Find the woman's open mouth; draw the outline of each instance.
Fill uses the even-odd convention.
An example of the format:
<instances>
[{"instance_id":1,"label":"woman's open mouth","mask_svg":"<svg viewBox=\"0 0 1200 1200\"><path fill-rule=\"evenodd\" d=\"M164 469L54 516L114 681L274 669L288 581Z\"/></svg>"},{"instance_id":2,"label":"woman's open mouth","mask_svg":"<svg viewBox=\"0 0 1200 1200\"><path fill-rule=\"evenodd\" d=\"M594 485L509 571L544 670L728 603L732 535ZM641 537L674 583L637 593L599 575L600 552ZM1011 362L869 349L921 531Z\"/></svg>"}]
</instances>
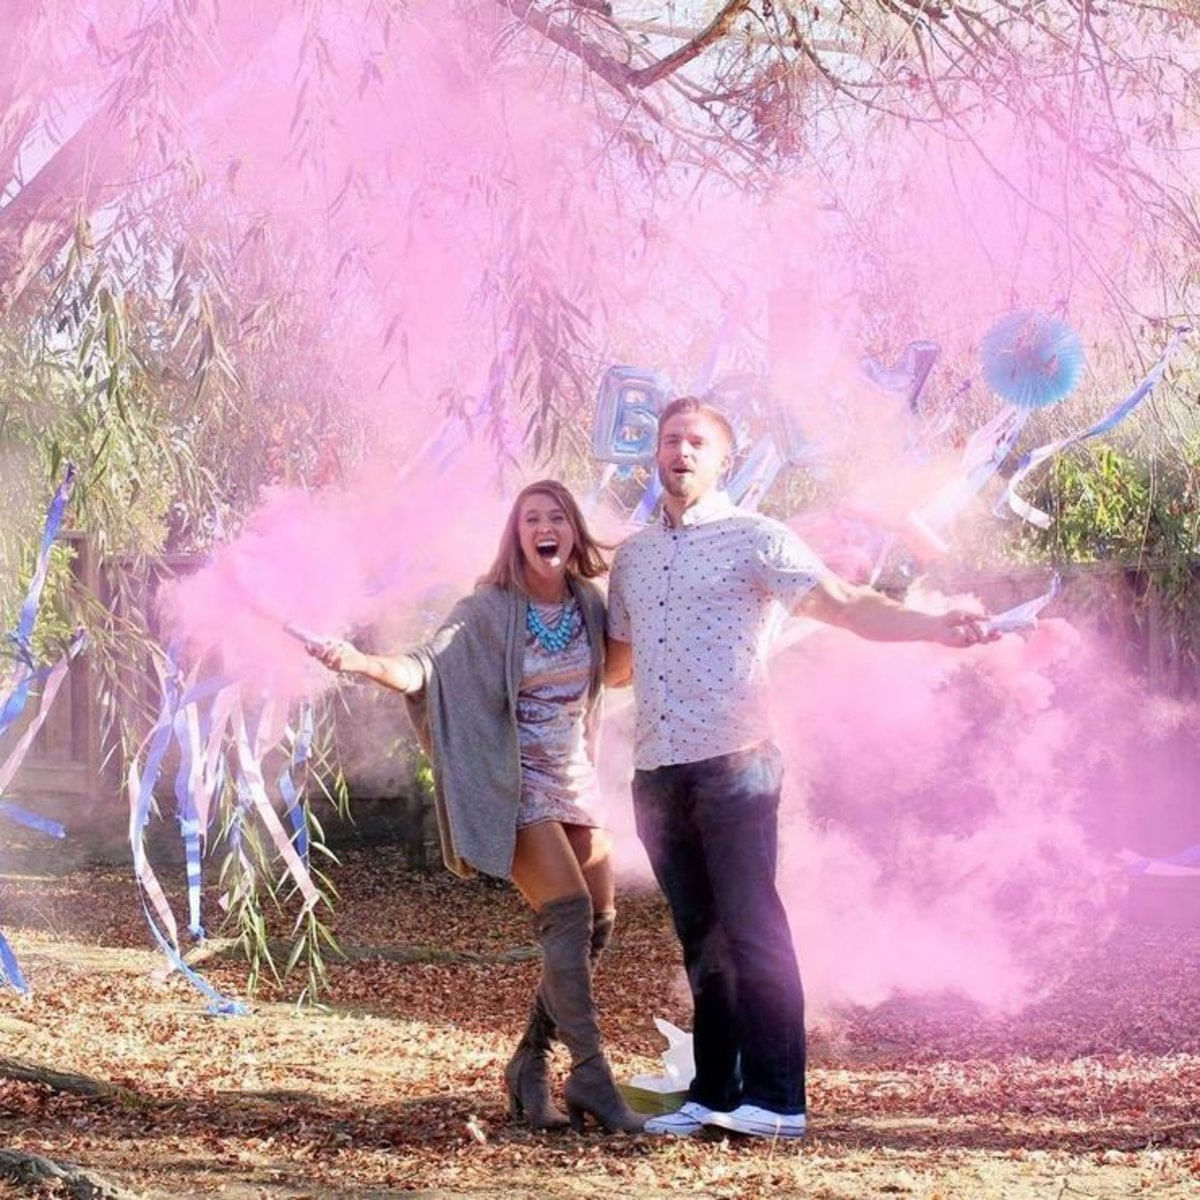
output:
<instances>
[{"instance_id":1,"label":"woman's open mouth","mask_svg":"<svg viewBox=\"0 0 1200 1200\"><path fill-rule=\"evenodd\" d=\"M539 557L545 562L552 566L562 565L558 552L558 543L556 539L541 539L535 545L535 549Z\"/></svg>"}]
</instances>

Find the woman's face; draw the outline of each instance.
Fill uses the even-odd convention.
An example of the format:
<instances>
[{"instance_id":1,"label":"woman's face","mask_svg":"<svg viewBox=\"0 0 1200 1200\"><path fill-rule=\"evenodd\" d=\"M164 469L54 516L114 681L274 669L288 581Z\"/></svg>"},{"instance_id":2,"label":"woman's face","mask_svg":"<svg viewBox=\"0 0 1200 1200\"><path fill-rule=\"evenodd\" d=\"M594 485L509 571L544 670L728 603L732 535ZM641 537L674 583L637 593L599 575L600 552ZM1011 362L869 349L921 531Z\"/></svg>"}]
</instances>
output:
<instances>
[{"instance_id":1,"label":"woman's face","mask_svg":"<svg viewBox=\"0 0 1200 1200\"><path fill-rule=\"evenodd\" d=\"M562 577L575 547L575 539L567 513L559 502L548 494L534 492L521 501L517 517L517 530L527 576L547 582Z\"/></svg>"}]
</instances>

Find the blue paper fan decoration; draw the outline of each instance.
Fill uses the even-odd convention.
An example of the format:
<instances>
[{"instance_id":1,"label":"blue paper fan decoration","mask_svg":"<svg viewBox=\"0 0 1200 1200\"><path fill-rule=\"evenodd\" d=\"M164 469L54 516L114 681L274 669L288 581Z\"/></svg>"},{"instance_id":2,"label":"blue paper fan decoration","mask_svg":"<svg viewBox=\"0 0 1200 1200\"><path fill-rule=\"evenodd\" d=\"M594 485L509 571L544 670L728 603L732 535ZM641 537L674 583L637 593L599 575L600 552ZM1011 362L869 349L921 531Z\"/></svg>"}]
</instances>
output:
<instances>
[{"instance_id":1,"label":"blue paper fan decoration","mask_svg":"<svg viewBox=\"0 0 1200 1200\"><path fill-rule=\"evenodd\" d=\"M983 339L980 350L983 374L988 386L1003 399L1020 408L1047 407L1064 399L1076 386L1084 364L1084 353L1080 336L1064 321L1033 310L1022 310L1005 316L990 329Z\"/></svg>"}]
</instances>

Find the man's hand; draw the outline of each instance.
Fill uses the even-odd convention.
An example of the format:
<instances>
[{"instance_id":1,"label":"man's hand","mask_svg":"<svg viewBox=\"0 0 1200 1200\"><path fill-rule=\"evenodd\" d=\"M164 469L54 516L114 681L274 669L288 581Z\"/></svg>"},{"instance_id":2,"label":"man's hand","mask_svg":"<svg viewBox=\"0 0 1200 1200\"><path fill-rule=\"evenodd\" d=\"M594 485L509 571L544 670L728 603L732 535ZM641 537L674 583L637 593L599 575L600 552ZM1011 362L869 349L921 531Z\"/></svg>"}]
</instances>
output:
<instances>
[{"instance_id":1,"label":"man's hand","mask_svg":"<svg viewBox=\"0 0 1200 1200\"><path fill-rule=\"evenodd\" d=\"M996 639L998 635L987 628L987 616L960 610L939 614L932 614L910 608L869 587L851 584L830 573L824 574L795 609L795 613L844 628L864 638L880 641L930 641L956 648L964 648Z\"/></svg>"},{"instance_id":2,"label":"man's hand","mask_svg":"<svg viewBox=\"0 0 1200 1200\"><path fill-rule=\"evenodd\" d=\"M986 616L961 610L952 610L943 614L929 615L930 629L928 640L956 648L966 648L980 643L996 641L1001 635L988 629Z\"/></svg>"}]
</instances>

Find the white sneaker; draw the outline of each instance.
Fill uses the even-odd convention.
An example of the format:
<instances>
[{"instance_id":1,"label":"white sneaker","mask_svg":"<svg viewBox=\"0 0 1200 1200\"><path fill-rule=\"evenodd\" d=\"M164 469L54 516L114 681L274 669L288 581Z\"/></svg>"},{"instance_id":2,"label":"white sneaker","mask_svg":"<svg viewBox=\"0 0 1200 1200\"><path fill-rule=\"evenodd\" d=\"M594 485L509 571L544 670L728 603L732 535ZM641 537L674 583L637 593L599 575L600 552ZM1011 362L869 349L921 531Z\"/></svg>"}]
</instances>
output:
<instances>
[{"instance_id":1,"label":"white sneaker","mask_svg":"<svg viewBox=\"0 0 1200 1200\"><path fill-rule=\"evenodd\" d=\"M706 1124L713 1115L712 1110L696 1102L687 1101L678 1110L652 1117L645 1122L644 1133L679 1137L692 1137L701 1134Z\"/></svg>"},{"instance_id":2,"label":"white sneaker","mask_svg":"<svg viewBox=\"0 0 1200 1200\"><path fill-rule=\"evenodd\" d=\"M805 1113L789 1114L779 1114L752 1104L743 1104L730 1112L711 1112L704 1118L705 1124L753 1136L776 1138L799 1138L804 1136L806 1131L806 1117Z\"/></svg>"}]
</instances>

